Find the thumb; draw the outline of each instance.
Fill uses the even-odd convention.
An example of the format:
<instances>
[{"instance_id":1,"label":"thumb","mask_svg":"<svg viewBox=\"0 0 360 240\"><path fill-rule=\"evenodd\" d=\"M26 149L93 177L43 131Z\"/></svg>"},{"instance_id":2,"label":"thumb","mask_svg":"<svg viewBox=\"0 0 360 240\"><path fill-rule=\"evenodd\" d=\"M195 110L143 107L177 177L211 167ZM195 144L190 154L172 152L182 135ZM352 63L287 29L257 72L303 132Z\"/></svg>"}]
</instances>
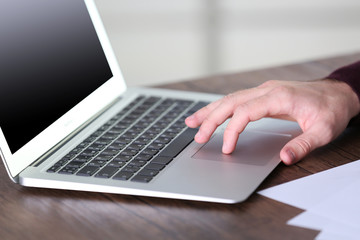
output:
<instances>
[{"instance_id":1,"label":"thumb","mask_svg":"<svg viewBox=\"0 0 360 240\"><path fill-rule=\"evenodd\" d=\"M313 128L311 132L310 128L309 131L305 132L288 142L283 148L280 153L280 157L283 162L287 165L289 165L293 164L297 162L303 158L313 150L329 142L331 140L325 139L327 138L323 135L319 134L319 131L314 130Z\"/></svg>"}]
</instances>

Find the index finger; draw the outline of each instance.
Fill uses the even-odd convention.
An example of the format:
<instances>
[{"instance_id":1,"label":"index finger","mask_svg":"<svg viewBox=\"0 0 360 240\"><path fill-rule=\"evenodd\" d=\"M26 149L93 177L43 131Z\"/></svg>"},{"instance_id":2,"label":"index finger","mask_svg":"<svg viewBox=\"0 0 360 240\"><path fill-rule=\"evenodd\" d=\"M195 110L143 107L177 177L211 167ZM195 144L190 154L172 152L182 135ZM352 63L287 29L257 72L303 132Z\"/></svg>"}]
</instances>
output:
<instances>
[{"instance_id":1,"label":"index finger","mask_svg":"<svg viewBox=\"0 0 360 240\"><path fill-rule=\"evenodd\" d=\"M185 122L189 127L194 128L199 127L205 118L215 109L220 105L222 99L220 99L215 101L200 109L190 116L185 119Z\"/></svg>"},{"instance_id":2,"label":"index finger","mask_svg":"<svg viewBox=\"0 0 360 240\"><path fill-rule=\"evenodd\" d=\"M194 128L199 127L203 122L213 111L217 111L218 107L222 104L225 106L229 105L229 103L233 103L234 106L242 103L267 93L270 89L269 88L259 87L254 87L256 88L244 89L246 90L241 90L237 92L229 94L218 100L214 102L213 102L199 110L185 120L186 123L189 127Z\"/></svg>"}]
</instances>

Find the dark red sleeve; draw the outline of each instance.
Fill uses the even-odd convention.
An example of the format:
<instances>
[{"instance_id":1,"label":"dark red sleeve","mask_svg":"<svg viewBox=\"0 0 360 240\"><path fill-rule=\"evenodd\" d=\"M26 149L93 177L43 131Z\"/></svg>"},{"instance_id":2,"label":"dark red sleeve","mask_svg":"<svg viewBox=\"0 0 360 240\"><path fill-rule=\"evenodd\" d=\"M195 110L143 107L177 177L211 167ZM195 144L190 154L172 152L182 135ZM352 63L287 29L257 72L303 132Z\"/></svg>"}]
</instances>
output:
<instances>
[{"instance_id":1,"label":"dark red sleeve","mask_svg":"<svg viewBox=\"0 0 360 240\"><path fill-rule=\"evenodd\" d=\"M357 95L360 100L360 61L359 61L352 64L342 67L338 69L333 72L328 76L324 79L333 79L347 83L354 91ZM360 127L360 115L357 116L351 120L351 125L359 125Z\"/></svg>"}]
</instances>

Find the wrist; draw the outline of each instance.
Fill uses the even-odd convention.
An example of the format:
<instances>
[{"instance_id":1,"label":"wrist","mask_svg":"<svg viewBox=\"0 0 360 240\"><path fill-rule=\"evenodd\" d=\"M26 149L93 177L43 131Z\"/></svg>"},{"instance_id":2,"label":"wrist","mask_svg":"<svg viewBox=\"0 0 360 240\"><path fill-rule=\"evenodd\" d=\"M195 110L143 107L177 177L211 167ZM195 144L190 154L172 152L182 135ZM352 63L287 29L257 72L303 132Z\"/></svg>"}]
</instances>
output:
<instances>
[{"instance_id":1,"label":"wrist","mask_svg":"<svg viewBox=\"0 0 360 240\"><path fill-rule=\"evenodd\" d=\"M345 101L346 106L348 106L349 114L349 119L356 117L360 119L359 112L360 114L360 102L358 94L354 91L354 90L348 83L334 79L325 79L322 81L326 81L332 84L335 89L343 94L346 100Z\"/></svg>"}]
</instances>

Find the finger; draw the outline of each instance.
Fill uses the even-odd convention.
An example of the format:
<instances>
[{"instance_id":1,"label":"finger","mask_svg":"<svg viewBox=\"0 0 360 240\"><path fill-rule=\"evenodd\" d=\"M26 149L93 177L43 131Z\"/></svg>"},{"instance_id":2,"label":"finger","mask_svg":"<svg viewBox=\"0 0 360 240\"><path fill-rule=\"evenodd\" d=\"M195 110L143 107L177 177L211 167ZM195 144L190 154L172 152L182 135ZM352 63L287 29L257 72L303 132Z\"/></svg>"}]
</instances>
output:
<instances>
[{"instance_id":1,"label":"finger","mask_svg":"<svg viewBox=\"0 0 360 240\"><path fill-rule=\"evenodd\" d=\"M231 117L236 106L236 101L221 101L219 105L211 112L206 117L202 122L198 132L195 137L195 141L199 143L204 143L208 141L218 126L219 126L223 123L230 117Z\"/></svg>"},{"instance_id":2,"label":"finger","mask_svg":"<svg viewBox=\"0 0 360 240\"><path fill-rule=\"evenodd\" d=\"M221 104L225 104L225 105L233 103L238 104L240 104L258 96L265 94L270 91L270 88L265 88L255 87L257 88L253 88L239 91L228 95L214 102L199 110L185 120L185 123L190 127L194 128L200 126L202 123L209 115L212 111L217 111L217 110Z\"/></svg>"},{"instance_id":3,"label":"finger","mask_svg":"<svg viewBox=\"0 0 360 240\"><path fill-rule=\"evenodd\" d=\"M245 112L244 113L241 109L243 108L238 108L233 115L233 116L229 122L224 132L223 140L223 144L222 151L224 154L228 154L232 153L235 149L239 136L240 133L244 130L246 126L249 122L249 119Z\"/></svg>"},{"instance_id":4,"label":"finger","mask_svg":"<svg viewBox=\"0 0 360 240\"><path fill-rule=\"evenodd\" d=\"M326 133L326 129L324 126L316 127L311 128L297 137L288 142L283 148L280 153L280 157L283 162L288 165L294 164L303 158L315 149L324 145L330 142L332 138L330 133Z\"/></svg>"},{"instance_id":5,"label":"finger","mask_svg":"<svg viewBox=\"0 0 360 240\"><path fill-rule=\"evenodd\" d=\"M276 95L269 94L257 98L238 106L225 130L224 135L223 142L223 146L222 150L224 154L229 154L235 150L236 145L239 135L245 128L250 121L255 121L265 117L284 115L287 110L287 106L284 106L278 103L280 101Z\"/></svg>"},{"instance_id":6,"label":"finger","mask_svg":"<svg viewBox=\"0 0 360 240\"><path fill-rule=\"evenodd\" d=\"M201 124L206 117L211 112L221 103L221 99L218 100L213 102L204 107L197 111L193 114L185 119L185 122L188 127L195 128L201 125Z\"/></svg>"},{"instance_id":7,"label":"finger","mask_svg":"<svg viewBox=\"0 0 360 240\"><path fill-rule=\"evenodd\" d=\"M209 113L203 121L199 130L194 139L199 143L204 143L208 141L218 126L225 122L229 117L233 116L234 111L236 110L238 105L244 105L244 102L248 101L251 102L255 102L253 98L258 98L256 97L263 94L269 90L253 88L255 89L241 91L241 92L230 94L226 96L220 100L218 105L213 111ZM235 140L231 140L230 143Z\"/></svg>"}]
</instances>

